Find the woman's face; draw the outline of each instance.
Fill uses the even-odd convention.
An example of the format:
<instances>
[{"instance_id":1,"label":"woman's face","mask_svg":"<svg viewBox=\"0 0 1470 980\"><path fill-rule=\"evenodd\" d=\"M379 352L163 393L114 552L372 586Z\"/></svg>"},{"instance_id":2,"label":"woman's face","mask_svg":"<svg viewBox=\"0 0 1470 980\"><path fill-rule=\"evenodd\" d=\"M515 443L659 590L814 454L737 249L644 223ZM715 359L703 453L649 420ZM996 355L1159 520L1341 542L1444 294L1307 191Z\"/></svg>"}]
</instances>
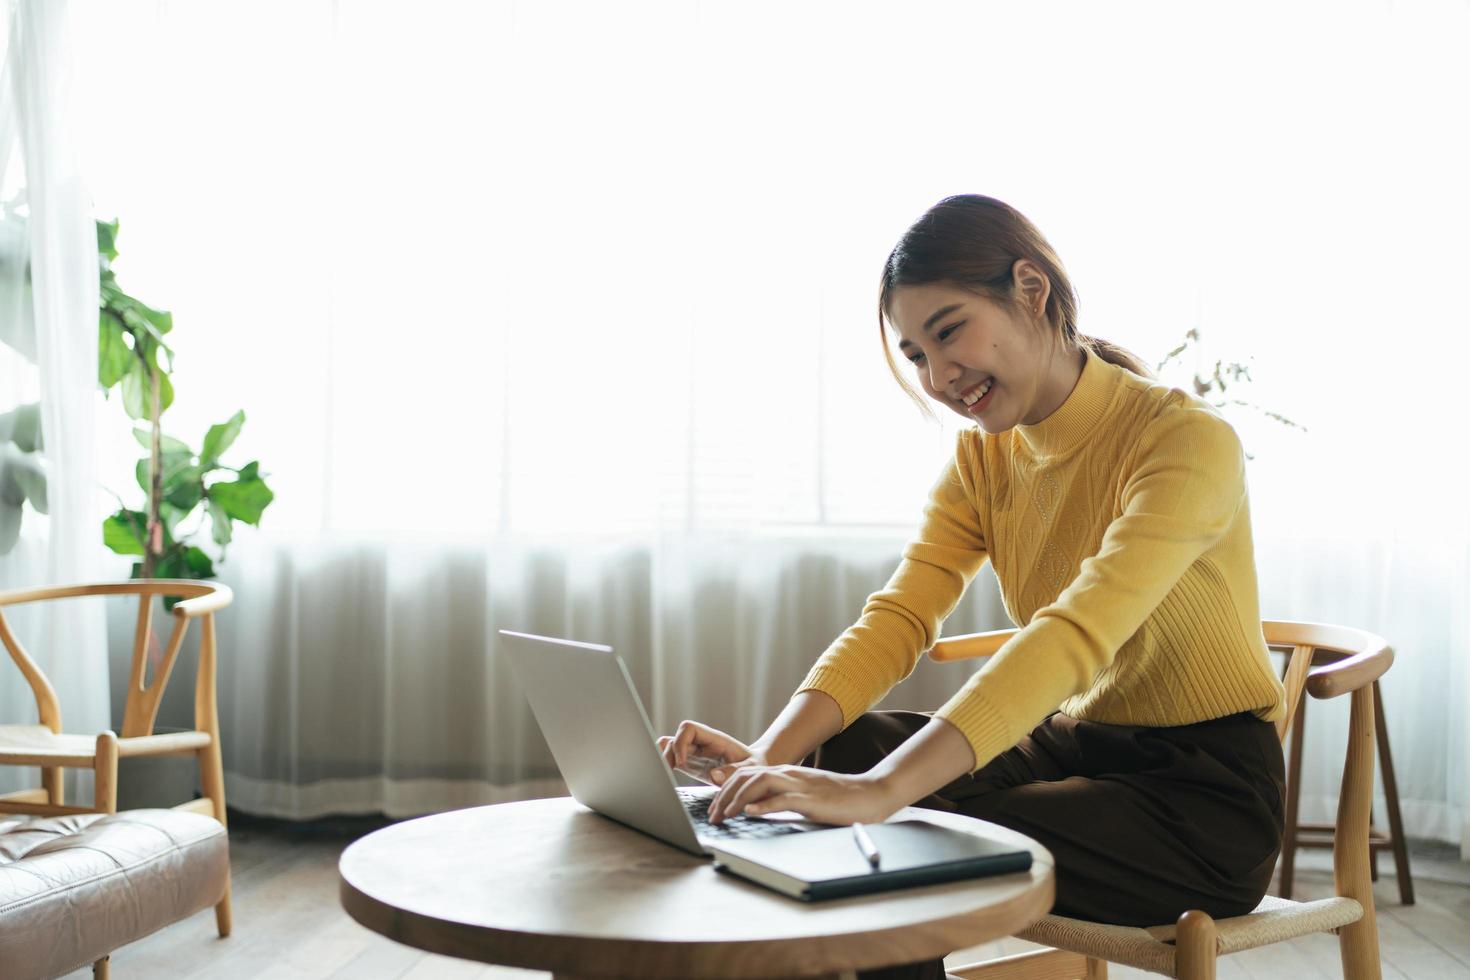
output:
<instances>
[{"instance_id":1,"label":"woman's face","mask_svg":"<svg viewBox=\"0 0 1470 980\"><path fill-rule=\"evenodd\" d=\"M1042 329L1013 315L998 304L949 283L897 287L890 295L889 317L899 336L899 350L914 366L923 389L930 396L967 420L975 420L986 432L999 433L1021 423L1030 424L1045 418L1065 399L1070 387L1053 404L1047 375L1051 360Z\"/></svg>"}]
</instances>

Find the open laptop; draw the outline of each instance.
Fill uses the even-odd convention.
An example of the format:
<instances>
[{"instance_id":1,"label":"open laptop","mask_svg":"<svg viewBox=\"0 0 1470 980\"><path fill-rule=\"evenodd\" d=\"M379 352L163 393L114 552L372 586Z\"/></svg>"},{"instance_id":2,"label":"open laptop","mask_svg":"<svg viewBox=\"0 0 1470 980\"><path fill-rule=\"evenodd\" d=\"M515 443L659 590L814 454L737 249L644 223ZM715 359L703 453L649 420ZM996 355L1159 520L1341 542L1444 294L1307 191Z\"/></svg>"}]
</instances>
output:
<instances>
[{"instance_id":1,"label":"open laptop","mask_svg":"<svg viewBox=\"0 0 1470 980\"><path fill-rule=\"evenodd\" d=\"M692 854L709 855L704 843L778 836L828 827L790 814L774 814L763 817L733 816L717 826L708 822L705 814L716 787L678 787L656 744L656 736L621 659L607 646L500 630L501 647L529 703L574 799L595 811Z\"/></svg>"}]
</instances>

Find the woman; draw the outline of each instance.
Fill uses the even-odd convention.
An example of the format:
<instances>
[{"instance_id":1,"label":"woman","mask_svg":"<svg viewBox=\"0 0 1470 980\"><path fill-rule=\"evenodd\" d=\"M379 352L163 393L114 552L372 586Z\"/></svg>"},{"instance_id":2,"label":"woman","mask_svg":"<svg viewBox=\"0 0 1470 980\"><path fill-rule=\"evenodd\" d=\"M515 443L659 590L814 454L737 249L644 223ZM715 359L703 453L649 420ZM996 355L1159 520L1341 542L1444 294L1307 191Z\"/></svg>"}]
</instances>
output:
<instances>
[{"instance_id":1,"label":"woman","mask_svg":"<svg viewBox=\"0 0 1470 980\"><path fill-rule=\"evenodd\" d=\"M870 597L859 620L824 652L779 717L750 745L692 720L659 741L669 765L686 768L692 755L718 758L711 818L789 810L832 824L881 821L907 804L959 812L1017 829L1043 843L1056 857L1056 913L1098 921L1142 926L1171 922L1191 907L1222 917L1251 911L1265 891L1281 844L1283 760L1272 723L1284 711L1284 693L1269 662L1261 629L1242 451L1232 428L1198 397L1157 384L1132 354L1077 332L1077 301L1061 262L1039 231L1020 212L993 198L967 194L940 201L906 232L885 263L879 308L928 396L979 425L959 433L954 456L933 488L920 529L885 588ZM1009 616L1025 627L934 713L867 710L912 671L986 558L992 561ZM902 974L943 976L937 960Z\"/></svg>"}]
</instances>

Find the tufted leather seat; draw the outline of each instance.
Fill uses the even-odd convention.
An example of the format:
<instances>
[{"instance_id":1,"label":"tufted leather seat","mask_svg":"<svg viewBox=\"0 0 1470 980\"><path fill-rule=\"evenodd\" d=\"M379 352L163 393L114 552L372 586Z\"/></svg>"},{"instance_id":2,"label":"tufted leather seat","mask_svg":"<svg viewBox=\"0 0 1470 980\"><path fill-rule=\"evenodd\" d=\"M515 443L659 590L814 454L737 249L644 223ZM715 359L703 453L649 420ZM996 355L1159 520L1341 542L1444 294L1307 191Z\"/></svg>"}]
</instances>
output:
<instances>
[{"instance_id":1,"label":"tufted leather seat","mask_svg":"<svg viewBox=\"0 0 1470 980\"><path fill-rule=\"evenodd\" d=\"M0 815L0 975L9 980L56 977L104 958L113 950L222 900L229 877L228 839L224 826L209 816L177 810L147 809L116 813L50 817Z\"/></svg>"}]
</instances>

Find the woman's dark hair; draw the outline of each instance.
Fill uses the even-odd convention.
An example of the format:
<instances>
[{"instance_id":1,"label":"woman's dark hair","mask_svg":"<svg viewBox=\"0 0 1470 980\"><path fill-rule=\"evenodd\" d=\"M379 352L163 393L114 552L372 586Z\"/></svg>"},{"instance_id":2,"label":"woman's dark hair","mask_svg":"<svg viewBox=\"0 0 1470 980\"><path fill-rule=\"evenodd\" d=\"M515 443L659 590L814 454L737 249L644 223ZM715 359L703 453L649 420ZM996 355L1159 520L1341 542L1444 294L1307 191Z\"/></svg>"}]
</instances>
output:
<instances>
[{"instance_id":1,"label":"woman's dark hair","mask_svg":"<svg viewBox=\"0 0 1470 980\"><path fill-rule=\"evenodd\" d=\"M1039 265L1051 283L1044 316L1066 349L1090 349L1097 357L1148 378L1154 375L1136 355L1114 344L1077 332L1078 300L1062 262L1040 231L1019 211L996 199L981 195L958 195L945 198L933 206L907 230L884 263L879 299L879 324L885 359L898 382L926 413L933 415L923 397L903 377L889 349L885 326L894 289L903 286L947 283L967 289L1019 315L1024 311L1024 299L1015 289L1012 270L1016 261L1025 258Z\"/></svg>"}]
</instances>

